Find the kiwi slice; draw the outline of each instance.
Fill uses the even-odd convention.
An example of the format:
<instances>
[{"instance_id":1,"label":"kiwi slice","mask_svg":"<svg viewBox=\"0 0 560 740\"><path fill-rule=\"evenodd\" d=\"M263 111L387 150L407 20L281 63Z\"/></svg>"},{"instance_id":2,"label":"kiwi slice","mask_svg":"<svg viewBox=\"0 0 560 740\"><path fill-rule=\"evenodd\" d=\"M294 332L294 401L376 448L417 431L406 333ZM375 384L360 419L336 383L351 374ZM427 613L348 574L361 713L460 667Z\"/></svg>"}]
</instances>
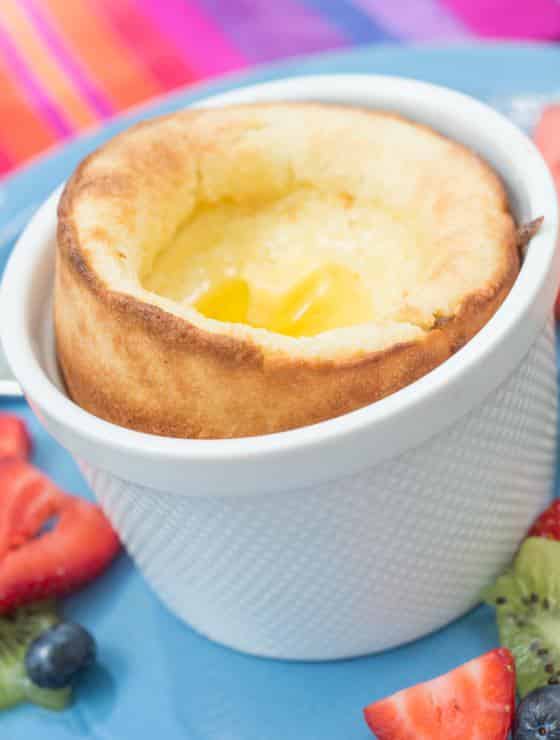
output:
<instances>
[{"instance_id":1,"label":"kiwi slice","mask_svg":"<svg viewBox=\"0 0 560 740\"><path fill-rule=\"evenodd\" d=\"M521 697L542 686L560 684L560 542L538 537L530 537L524 541L512 566L505 574L498 578L495 584L484 592L483 597L485 602L495 607L501 644L510 649L516 660L517 688Z\"/></svg>"},{"instance_id":2,"label":"kiwi slice","mask_svg":"<svg viewBox=\"0 0 560 740\"><path fill-rule=\"evenodd\" d=\"M0 616L0 709L5 709L24 701L28 701L46 708L56 710L63 709L70 701L71 689L52 690L43 689L33 684L27 676L25 668L25 654L30 643L48 628L60 621L53 602L42 602L20 608L11 614Z\"/></svg>"}]
</instances>

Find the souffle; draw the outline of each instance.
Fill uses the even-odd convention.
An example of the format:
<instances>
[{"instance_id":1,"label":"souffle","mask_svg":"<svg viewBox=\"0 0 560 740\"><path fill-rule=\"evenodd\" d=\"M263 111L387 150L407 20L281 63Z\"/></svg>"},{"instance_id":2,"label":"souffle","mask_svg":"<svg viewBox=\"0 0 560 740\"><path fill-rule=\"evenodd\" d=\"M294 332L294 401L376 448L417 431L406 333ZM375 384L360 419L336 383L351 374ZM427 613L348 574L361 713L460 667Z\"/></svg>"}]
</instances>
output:
<instances>
[{"instance_id":1,"label":"souffle","mask_svg":"<svg viewBox=\"0 0 560 740\"><path fill-rule=\"evenodd\" d=\"M520 268L517 231L503 184L487 163L465 147L416 122L380 111L310 103L280 103L184 111L137 125L88 156L69 180L60 201L55 292L55 324L59 363L69 396L85 410L115 424L153 434L190 438L229 438L273 433L319 422L373 403L415 381L445 361L487 323L508 294Z\"/></svg>"}]
</instances>

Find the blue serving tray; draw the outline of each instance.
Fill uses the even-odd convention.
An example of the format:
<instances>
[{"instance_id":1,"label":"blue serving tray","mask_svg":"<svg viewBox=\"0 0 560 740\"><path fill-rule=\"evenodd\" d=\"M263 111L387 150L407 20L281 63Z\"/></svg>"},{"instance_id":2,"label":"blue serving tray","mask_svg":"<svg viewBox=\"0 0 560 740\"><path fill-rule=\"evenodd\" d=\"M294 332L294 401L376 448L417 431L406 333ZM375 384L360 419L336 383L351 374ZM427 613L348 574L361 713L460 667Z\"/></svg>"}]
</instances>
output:
<instances>
[{"instance_id":1,"label":"blue serving tray","mask_svg":"<svg viewBox=\"0 0 560 740\"><path fill-rule=\"evenodd\" d=\"M172 616L159 604L127 557L123 555L109 573L82 593L65 601L66 614L88 626L98 639L100 663L80 685L73 708L58 714L25 705L0 715L0 737L4 740L155 740L365 740L371 736L362 719L362 706L410 684L431 678L497 645L497 635L491 610L480 608L444 630L413 644L378 656L326 664L275 662L244 656L206 641ZM377 73L403 75L448 85L490 101L513 93L556 93L560 88L560 48L547 46L492 44L442 48L382 46L367 47L351 52L299 59L175 94L141 108L39 160L0 187L0 272L15 237L36 207L88 152L119 130L144 117L177 109L205 95L238 86L292 75L316 73ZM37 445L33 460L67 490L89 497L88 489L72 460L41 428L23 401L4 401L0 407L21 414L28 420Z\"/></svg>"}]
</instances>

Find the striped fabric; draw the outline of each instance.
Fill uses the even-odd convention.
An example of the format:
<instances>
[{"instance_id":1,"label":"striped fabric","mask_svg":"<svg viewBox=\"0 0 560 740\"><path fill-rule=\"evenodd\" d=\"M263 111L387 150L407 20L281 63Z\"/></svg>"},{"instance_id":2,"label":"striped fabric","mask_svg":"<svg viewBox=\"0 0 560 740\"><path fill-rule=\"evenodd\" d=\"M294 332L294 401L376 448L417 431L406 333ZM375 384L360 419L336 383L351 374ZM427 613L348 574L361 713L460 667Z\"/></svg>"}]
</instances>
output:
<instances>
[{"instance_id":1,"label":"striped fabric","mask_svg":"<svg viewBox=\"0 0 560 740\"><path fill-rule=\"evenodd\" d=\"M291 56L373 42L456 41L479 36L522 38L560 38L560 0L367 0L0 0L0 177L36 155L121 110L172 89L238 69Z\"/></svg>"}]
</instances>

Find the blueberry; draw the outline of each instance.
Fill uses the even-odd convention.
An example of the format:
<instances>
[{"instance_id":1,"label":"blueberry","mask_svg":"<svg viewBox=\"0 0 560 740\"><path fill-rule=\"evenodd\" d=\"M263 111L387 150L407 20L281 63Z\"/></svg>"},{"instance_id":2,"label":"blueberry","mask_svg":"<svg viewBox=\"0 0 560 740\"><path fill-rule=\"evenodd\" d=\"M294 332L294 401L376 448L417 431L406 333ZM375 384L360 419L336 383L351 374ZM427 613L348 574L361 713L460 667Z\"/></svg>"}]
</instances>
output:
<instances>
[{"instance_id":1,"label":"blueberry","mask_svg":"<svg viewBox=\"0 0 560 740\"><path fill-rule=\"evenodd\" d=\"M25 666L28 677L37 686L48 689L56 689L69 686L82 671L94 662L96 650L94 640L87 630L77 624L69 622L61 622L48 629L29 645L25 658Z\"/></svg>"},{"instance_id":2,"label":"blueberry","mask_svg":"<svg viewBox=\"0 0 560 740\"><path fill-rule=\"evenodd\" d=\"M542 687L534 691L525 697L518 707L513 738L515 740L560 740L560 685Z\"/></svg>"}]
</instances>

